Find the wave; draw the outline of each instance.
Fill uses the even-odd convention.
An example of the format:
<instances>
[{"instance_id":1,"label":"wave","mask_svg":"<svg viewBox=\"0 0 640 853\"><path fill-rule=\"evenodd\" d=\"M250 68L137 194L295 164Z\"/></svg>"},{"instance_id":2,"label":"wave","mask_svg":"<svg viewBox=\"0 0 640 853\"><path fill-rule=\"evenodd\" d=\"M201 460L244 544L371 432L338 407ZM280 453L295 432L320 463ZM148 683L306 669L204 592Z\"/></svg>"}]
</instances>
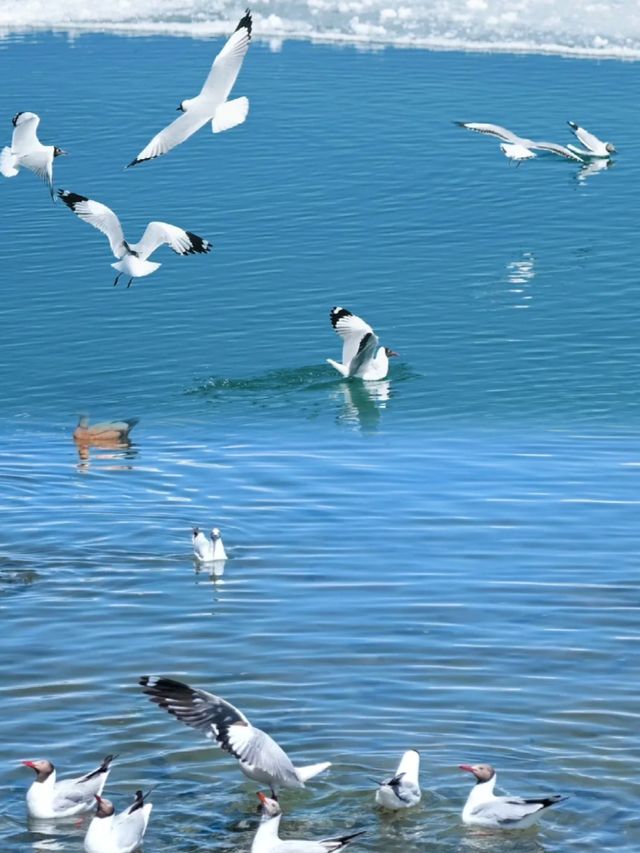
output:
<instances>
[{"instance_id":1,"label":"wave","mask_svg":"<svg viewBox=\"0 0 640 853\"><path fill-rule=\"evenodd\" d=\"M403 0L396 4L383 0L264 0L253 7L255 37L269 40L274 50L289 38L348 43L369 47L388 45L434 49L528 52L636 60L640 58L640 4L635 0L569 0L559 3L554 0L443 0L428 4L420 0ZM92 31L112 31L134 35L158 33L206 38L226 34L242 10L241 5L230 0L138 0L133 4L126 0L113 0L109 5L92 0L60 0L55 3L45 3L41 0L23 0L19 3L0 3L0 37L37 30Z\"/></svg>"}]
</instances>

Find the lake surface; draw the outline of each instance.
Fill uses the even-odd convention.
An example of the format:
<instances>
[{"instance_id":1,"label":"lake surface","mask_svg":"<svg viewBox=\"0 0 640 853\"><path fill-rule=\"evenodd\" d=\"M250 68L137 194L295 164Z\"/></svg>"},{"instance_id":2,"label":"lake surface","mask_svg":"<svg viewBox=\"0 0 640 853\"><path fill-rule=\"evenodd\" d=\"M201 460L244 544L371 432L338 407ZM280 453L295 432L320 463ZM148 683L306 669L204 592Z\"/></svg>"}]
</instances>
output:
<instances>
[{"instance_id":1,"label":"lake surface","mask_svg":"<svg viewBox=\"0 0 640 853\"><path fill-rule=\"evenodd\" d=\"M56 203L30 172L0 183L1 331L0 604L4 629L0 670L0 835L3 851L81 850L84 827L61 825L53 836L27 824L23 795L32 778L19 760L46 756L68 773L88 770L110 751L120 753L106 789L120 809L138 788L158 784L146 851L248 851L256 822L256 785L244 780L232 759L149 703L135 683L142 673L167 674L224 695L281 742L299 764L331 759L335 766L301 792L283 793L283 836L325 837L366 827L353 851L463 853L636 852L640 845L638 758L640 432L638 231L640 186L639 64L545 57L340 48L306 44L252 45L234 94L251 97L246 125L215 137L204 130L164 159L122 171L185 98L197 91L219 41L98 35L70 39L46 33L2 40L0 108L8 144L13 113L29 109L42 115L41 138L72 152L56 161L56 185L113 206L133 242L151 218L172 222L213 240L212 254L182 258L165 249L157 274L115 289L107 240ZM458 818L471 783L459 762L493 762L503 791L516 794L566 793L571 800L546 814L537 830L502 835L465 829ZM589 175L572 163L545 157L511 168L492 141L456 128L453 120L496 121L526 135L568 142L567 118L584 124L620 149L610 169ZM383 384L344 383L323 360L341 352L327 315L334 304L362 315L400 356ZM368 777L390 772L409 746L422 751L423 802L400 818L378 813ZM131 449L78 453L70 435L81 410L98 420L138 416ZM193 525L221 527L230 558L221 579L194 570L190 540Z\"/></svg>"}]
</instances>

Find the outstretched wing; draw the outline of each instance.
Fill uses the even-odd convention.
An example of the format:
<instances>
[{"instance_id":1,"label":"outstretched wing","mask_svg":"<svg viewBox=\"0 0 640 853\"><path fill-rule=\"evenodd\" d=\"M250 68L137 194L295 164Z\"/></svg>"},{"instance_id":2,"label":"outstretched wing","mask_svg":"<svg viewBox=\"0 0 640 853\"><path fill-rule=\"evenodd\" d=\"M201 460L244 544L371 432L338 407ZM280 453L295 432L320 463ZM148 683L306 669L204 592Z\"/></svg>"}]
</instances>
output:
<instances>
[{"instance_id":1,"label":"outstretched wing","mask_svg":"<svg viewBox=\"0 0 640 853\"><path fill-rule=\"evenodd\" d=\"M124 236L120 222L115 213L105 205L98 202L66 190L59 190L58 195L69 208L82 219L106 235L108 239L114 256L119 259L125 255Z\"/></svg>"},{"instance_id":2,"label":"outstretched wing","mask_svg":"<svg viewBox=\"0 0 640 853\"><path fill-rule=\"evenodd\" d=\"M531 142L529 147L539 150L548 151L557 155L576 162L583 163L584 160L566 147L560 144L551 142L539 142Z\"/></svg>"},{"instance_id":3,"label":"outstretched wing","mask_svg":"<svg viewBox=\"0 0 640 853\"><path fill-rule=\"evenodd\" d=\"M585 129L579 126L574 122L568 121L569 126L581 144L592 152L596 152L603 147L603 142L594 135Z\"/></svg>"},{"instance_id":4,"label":"outstretched wing","mask_svg":"<svg viewBox=\"0 0 640 853\"><path fill-rule=\"evenodd\" d=\"M509 130L501 126L489 123L467 122L454 122L459 126L474 132L492 136L506 142L516 143L522 139Z\"/></svg>"},{"instance_id":5,"label":"outstretched wing","mask_svg":"<svg viewBox=\"0 0 640 853\"><path fill-rule=\"evenodd\" d=\"M215 106L225 102L237 78L250 43L252 27L251 12L247 9L234 32L216 57L200 94L215 102Z\"/></svg>"},{"instance_id":6,"label":"outstretched wing","mask_svg":"<svg viewBox=\"0 0 640 853\"><path fill-rule=\"evenodd\" d=\"M24 154L19 157L19 164L29 169L33 172L41 179L47 183L52 199L54 195L53 190L52 168L53 164L53 146L41 147L33 152Z\"/></svg>"},{"instance_id":7,"label":"outstretched wing","mask_svg":"<svg viewBox=\"0 0 640 853\"><path fill-rule=\"evenodd\" d=\"M331 309L330 314L331 323L336 332L343 340L343 347L342 362L345 367L350 367L354 359L358 357L358 363L362 363L370 354L371 350L377 346L378 340L372 329L364 320L342 307L338 306Z\"/></svg>"},{"instance_id":8,"label":"outstretched wing","mask_svg":"<svg viewBox=\"0 0 640 853\"><path fill-rule=\"evenodd\" d=\"M175 252L182 255L208 252L212 249L210 242L192 233L170 224L155 221L149 223L141 240L136 244L130 245L130 249L136 251L141 259L146 260L160 245L167 244Z\"/></svg>"},{"instance_id":9,"label":"outstretched wing","mask_svg":"<svg viewBox=\"0 0 640 853\"><path fill-rule=\"evenodd\" d=\"M128 166L133 166L141 162L164 155L190 137L213 117L207 110L190 109L181 115L156 135Z\"/></svg>"},{"instance_id":10,"label":"outstretched wing","mask_svg":"<svg viewBox=\"0 0 640 853\"><path fill-rule=\"evenodd\" d=\"M15 115L12 120L14 127L11 147L13 152L18 155L24 154L35 148L39 147L40 143L37 137L37 130L40 120L37 114L30 112L22 112Z\"/></svg>"}]
</instances>

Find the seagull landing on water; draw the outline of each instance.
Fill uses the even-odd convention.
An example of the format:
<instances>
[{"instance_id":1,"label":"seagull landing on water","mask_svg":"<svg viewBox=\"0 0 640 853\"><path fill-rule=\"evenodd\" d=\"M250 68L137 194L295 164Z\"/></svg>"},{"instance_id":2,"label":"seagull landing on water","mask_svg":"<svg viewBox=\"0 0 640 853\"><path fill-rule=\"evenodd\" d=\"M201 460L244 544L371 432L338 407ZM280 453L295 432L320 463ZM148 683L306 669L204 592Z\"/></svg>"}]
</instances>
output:
<instances>
[{"instance_id":1,"label":"seagull landing on water","mask_svg":"<svg viewBox=\"0 0 640 853\"><path fill-rule=\"evenodd\" d=\"M309 840L288 839L284 840L279 837L279 827L282 815L282 810L277 800L266 796L260 791L257 795L260 800L261 820L253 840L250 853L336 853L357 837L364 834L363 830L343 836L315 841Z\"/></svg>"},{"instance_id":2,"label":"seagull landing on water","mask_svg":"<svg viewBox=\"0 0 640 853\"><path fill-rule=\"evenodd\" d=\"M215 695L168 678L149 676L144 676L138 681L152 701L187 725L197 729L216 742L239 761L241 771L249 778L261 784L268 784L274 793L281 787L290 788L304 788L307 781L331 766L330 761L302 767L294 766L287 754L268 734L252 725L244 714L225 700Z\"/></svg>"},{"instance_id":3,"label":"seagull landing on water","mask_svg":"<svg viewBox=\"0 0 640 853\"><path fill-rule=\"evenodd\" d=\"M384 808L398 810L409 808L417 804L421 798L421 791L419 785L419 770L420 758L418 750L408 750L403 755L394 775L377 783L379 787L375 795L376 803Z\"/></svg>"},{"instance_id":4,"label":"seagull landing on water","mask_svg":"<svg viewBox=\"0 0 640 853\"><path fill-rule=\"evenodd\" d=\"M142 238L138 243L130 244L125 240L121 224L115 213L107 206L83 196L64 190L58 190L59 196L74 213L107 236L114 256L119 260L110 265L119 272L114 282L114 287L123 273L131 277L126 287L130 287L133 278L147 276L159 268L162 264L149 261L149 256L163 244L167 244L177 254L183 255L208 252L212 249L210 242L190 232L169 224L155 221L148 224Z\"/></svg>"},{"instance_id":5,"label":"seagull landing on water","mask_svg":"<svg viewBox=\"0 0 640 853\"><path fill-rule=\"evenodd\" d=\"M114 814L115 810L113 804L108 800L96 795L97 811L89 825L84 841L84 850L88 853L132 853L138 849L142 841L148 824L151 811L153 807L151 803L145 803L145 794L139 789L135 795L133 804L118 815Z\"/></svg>"},{"instance_id":6,"label":"seagull landing on water","mask_svg":"<svg viewBox=\"0 0 640 853\"><path fill-rule=\"evenodd\" d=\"M569 121L567 123L576 137L585 148L582 149L572 144L567 146L571 151L583 158L609 158L616 150L615 146L609 142L603 142L597 137L585 129L579 126L575 122Z\"/></svg>"},{"instance_id":7,"label":"seagull landing on water","mask_svg":"<svg viewBox=\"0 0 640 853\"><path fill-rule=\"evenodd\" d=\"M503 796L495 796L493 792L496 782L496 773L493 767L487 764L470 765L462 764L459 768L473 774L477 781L475 787L471 790L462 813L462 819L465 824L494 828L511 829L518 829L530 827L545 809L567 799L560 795L536 798L526 798Z\"/></svg>"},{"instance_id":8,"label":"seagull landing on water","mask_svg":"<svg viewBox=\"0 0 640 853\"><path fill-rule=\"evenodd\" d=\"M520 144L502 142L499 147L505 156L510 160L515 161L517 166L523 161L537 157L534 152Z\"/></svg>"},{"instance_id":9,"label":"seagull landing on water","mask_svg":"<svg viewBox=\"0 0 640 853\"><path fill-rule=\"evenodd\" d=\"M343 340L342 364L330 359L326 361L345 378L355 377L365 380L381 380L387 376L390 357L397 357L398 353L387 347L378 346L379 340L373 330L366 322L343 307L333 307L330 312L330 317L333 328Z\"/></svg>"},{"instance_id":10,"label":"seagull landing on water","mask_svg":"<svg viewBox=\"0 0 640 853\"><path fill-rule=\"evenodd\" d=\"M511 131L501 126L489 123L467 122L454 122L456 125L475 132L494 137L508 144L505 151L505 146L501 145L500 147L504 154L511 159L521 160L530 158L522 156L523 152L521 149L546 151L576 162L583 163L583 159L567 147L553 142L536 141L518 136ZM519 152L520 156L513 156ZM508 146L518 146L514 148Z\"/></svg>"},{"instance_id":11,"label":"seagull landing on water","mask_svg":"<svg viewBox=\"0 0 640 853\"><path fill-rule=\"evenodd\" d=\"M11 146L3 148L0 154L0 173L7 178L13 177L18 174L20 167L28 168L47 183L52 199L54 198L52 171L54 158L68 153L57 146L46 146L41 144L37 136L37 129L41 118L37 114L30 112L20 112L13 117L12 122L14 127Z\"/></svg>"},{"instance_id":12,"label":"seagull landing on water","mask_svg":"<svg viewBox=\"0 0 640 853\"><path fill-rule=\"evenodd\" d=\"M196 526L192 531L192 540L194 556L199 562L209 562L227 560L227 555L224 546L219 528L215 527L211 529L211 540L207 539L206 535Z\"/></svg>"},{"instance_id":13,"label":"seagull landing on water","mask_svg":"<svg viewBox=\"0 0 640 853\"><path fill-rule=\"evenodd\" d=\"M42 819L66 818L90 811L95 804L95 796L101 794L110 771L111 764L115 756L109 755L104 758L100 766L83 776L72 779L56 781L56 770L53 764L47 760L23 761L22 763L36 772L36 778L28 790L26 797L28 813L33 818Z\"/></svg>"},{"instance_id":14,"label":"seagull landing on water","mask_svg":"<svg viewBox=\"0 0 640 853\"><path fill-rule=\"evenodd\" d=\"M226 101L239 73L251 40L252 20L250 10L247 9L236 29L217 56L199 94L195 98L183 100L177 108L183 114L156 135L128 166L159 157L185 141L209 121L214 133L230 129L244 122L248 114L249 102L246 96Z\"/></svg>"}]
</instances>

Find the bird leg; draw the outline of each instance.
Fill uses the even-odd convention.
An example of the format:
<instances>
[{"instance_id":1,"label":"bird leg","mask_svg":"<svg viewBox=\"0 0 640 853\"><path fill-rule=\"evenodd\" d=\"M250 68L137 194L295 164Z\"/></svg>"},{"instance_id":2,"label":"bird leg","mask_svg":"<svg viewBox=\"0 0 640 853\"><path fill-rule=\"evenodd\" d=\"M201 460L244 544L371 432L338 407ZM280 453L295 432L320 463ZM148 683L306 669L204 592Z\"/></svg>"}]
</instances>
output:
<instances>
[{"instance_id":1,"label":"bird leg","mask_svg":"<svg viewBox=\"0 0 640 853\"><path fill-rule=\"evenodd\" d=\"M122 273L121 271L116 277L114 282L113 286L116 286L120 277L121 277Z\"/></svg>"},{"instance_id":2,"label":"bird leg","mask_svg":"<svg viewBox=\"0 0 640 853\"><path fill-rule=\"evenodd\" d=\"M127 285L127 289L130 288L131 285L133 280L133 277L131 277Z\"/></svg>"}]
</instances>

